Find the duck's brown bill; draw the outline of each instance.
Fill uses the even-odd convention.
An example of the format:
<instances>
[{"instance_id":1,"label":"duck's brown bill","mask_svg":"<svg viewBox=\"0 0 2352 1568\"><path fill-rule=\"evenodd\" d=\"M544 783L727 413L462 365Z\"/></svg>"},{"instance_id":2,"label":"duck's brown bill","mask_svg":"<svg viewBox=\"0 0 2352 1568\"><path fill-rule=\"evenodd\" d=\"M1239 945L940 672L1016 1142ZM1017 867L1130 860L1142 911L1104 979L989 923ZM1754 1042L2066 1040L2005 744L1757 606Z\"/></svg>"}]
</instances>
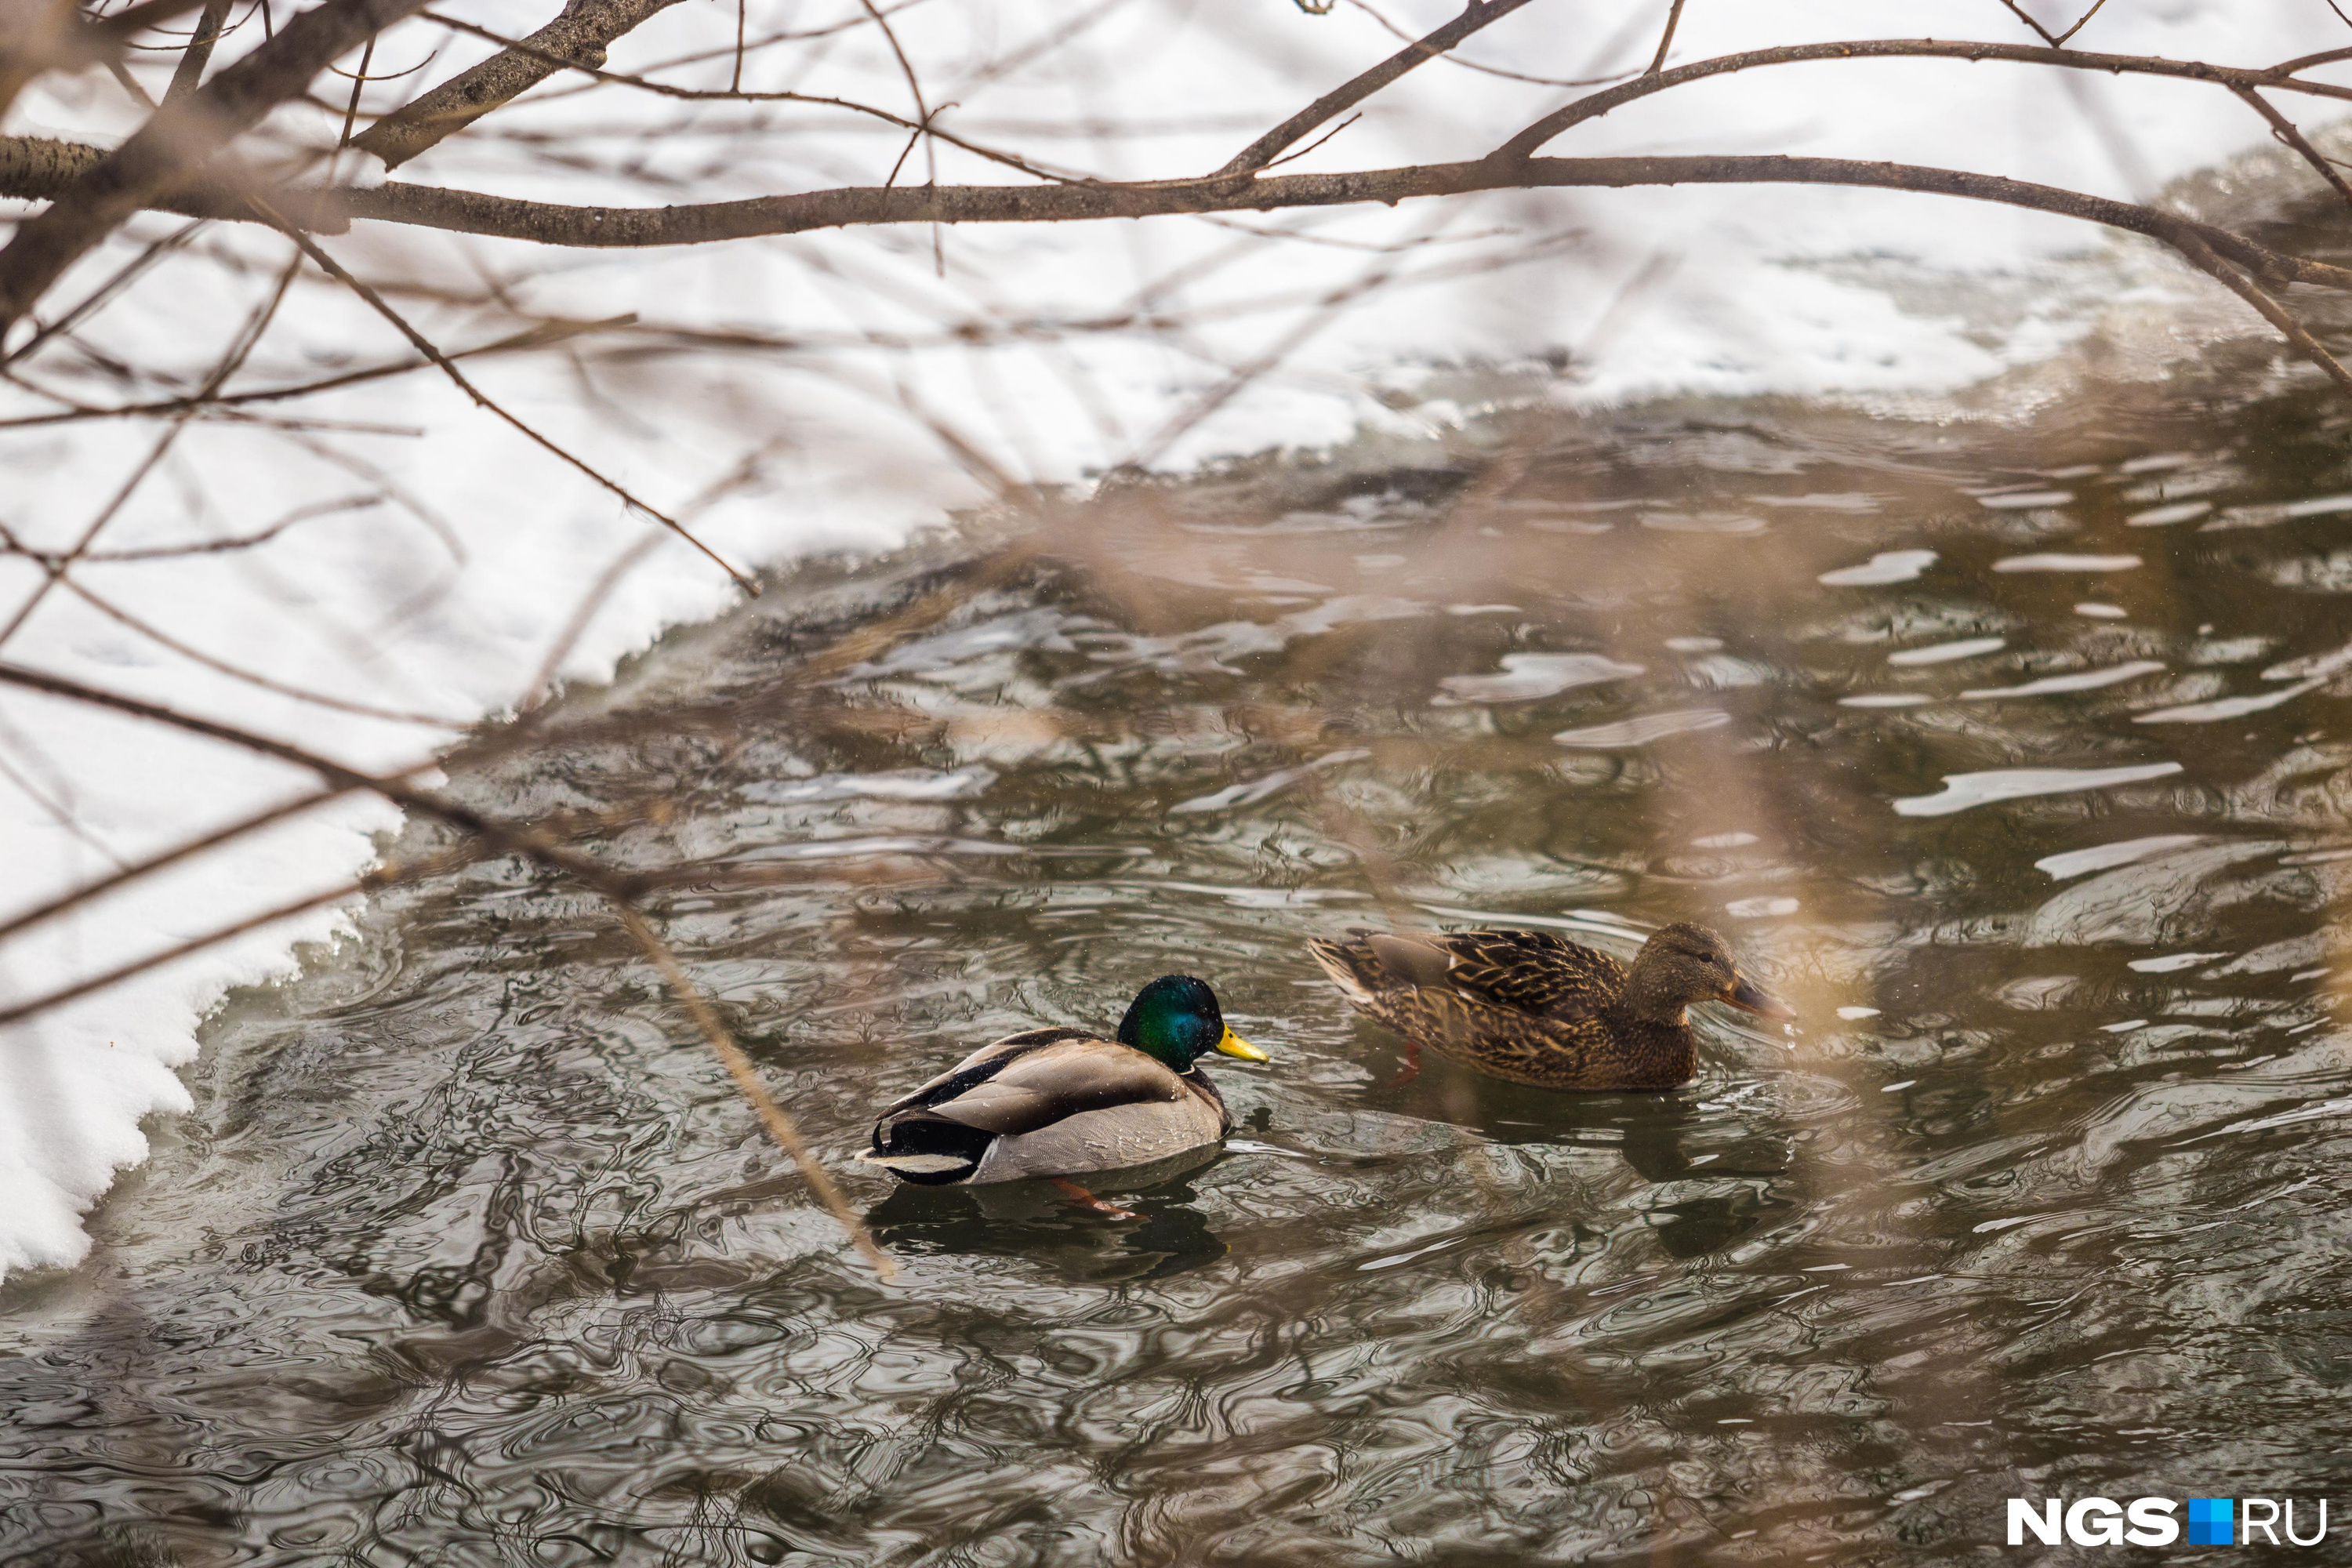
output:
<instances>
[{"instance_id":1,"label":"duck's brown bill","mask_svg":"<svg viewBox=\"0 0 2352 1568\"><path fill-rule=\"evenodd\" d=\"M1798 1016L1794 1010L1765 992L1743 973L1735 972L1733 987L1722 997L1729 1005L1770 1019L1791 1020Z\"/></svg>"}]
</instances>

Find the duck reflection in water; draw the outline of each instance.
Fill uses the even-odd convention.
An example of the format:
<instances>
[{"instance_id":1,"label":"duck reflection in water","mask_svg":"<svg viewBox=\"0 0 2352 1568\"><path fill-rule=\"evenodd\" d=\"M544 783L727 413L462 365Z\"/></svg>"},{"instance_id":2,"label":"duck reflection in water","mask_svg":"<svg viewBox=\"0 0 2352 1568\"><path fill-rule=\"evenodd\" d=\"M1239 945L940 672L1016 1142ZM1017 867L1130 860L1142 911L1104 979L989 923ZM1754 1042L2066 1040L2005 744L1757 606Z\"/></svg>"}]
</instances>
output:
<instances>
[{"instance_id":1,"label":"duck reflection in water","mask_svg":"<svg viewBox=\"0 0 2352 1568\"><path fill-rule=\"evenodd\" d=\"M1222 1149L1211 1144L1144 1165L1089 1174L1088 1184L1097 1193L1116 1194L1134 1223L1106 1225L1082 1216L1061 1191L1041 1180L947 1186L902 1185L866 1212L866 1221L879 1244L898 1252L1042 1258L1057 1265L1073 1279L1097 1282L1169 1277L1219 1260L1228 1249L1195 1206L1192 1179L1216 1159Z\"/></svg>"}]
</instances>

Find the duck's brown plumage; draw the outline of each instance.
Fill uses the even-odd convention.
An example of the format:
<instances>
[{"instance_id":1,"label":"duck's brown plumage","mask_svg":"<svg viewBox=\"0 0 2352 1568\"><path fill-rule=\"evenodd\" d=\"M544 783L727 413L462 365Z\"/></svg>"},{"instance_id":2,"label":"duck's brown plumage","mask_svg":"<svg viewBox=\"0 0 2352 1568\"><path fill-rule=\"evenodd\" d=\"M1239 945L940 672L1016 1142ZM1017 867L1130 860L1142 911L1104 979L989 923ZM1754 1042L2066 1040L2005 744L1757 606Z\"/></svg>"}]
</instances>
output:
<instances>
[{"instance_id":1,"label":"duck's brown plumage","mask_svg":"<svg viewBox=\"0 0 2352 1568\"><path fill-rule=\"evenodd\" d=\"M1697 925L1675 924L1654 932L1630 971L1605 954L1541 930L1491 930L1448 933L1352 933L1350 940L1311 942L1314 957L1361 1010L1385 1025L1483 1072L1521 1083L1564 1089L1660 1089L1686 1083L1696 1072L1696 1043L1685 1011L1690 1002L1717 999L1777 1017L1790 1015L1738 972L1720 936Z\"/></svg>"}]
</instances>

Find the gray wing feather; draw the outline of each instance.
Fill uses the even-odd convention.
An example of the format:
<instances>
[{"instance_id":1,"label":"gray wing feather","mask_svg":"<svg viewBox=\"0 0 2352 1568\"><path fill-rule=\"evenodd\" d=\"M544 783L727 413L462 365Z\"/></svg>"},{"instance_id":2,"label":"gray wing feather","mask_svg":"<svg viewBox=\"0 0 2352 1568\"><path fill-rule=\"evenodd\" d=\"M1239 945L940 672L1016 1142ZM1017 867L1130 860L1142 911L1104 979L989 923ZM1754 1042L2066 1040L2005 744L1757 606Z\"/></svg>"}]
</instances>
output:
<instances>
[{"instance_id":1,"label":"gray wing feather","mask_svg":"<svg viewBox=\"0 0 2352 1568\"><path fill-rule=\"evenodd\" d=\"M1154 1058L1131 1047L1072 1030L1042 1030L996 1042L891 1107L885 1116L916 1110L1002 1136L1024 1134L1079 1113L1129 1104L1174 1101L1187 1093L1181 1079Z\"/></svg>"}]
</instances>

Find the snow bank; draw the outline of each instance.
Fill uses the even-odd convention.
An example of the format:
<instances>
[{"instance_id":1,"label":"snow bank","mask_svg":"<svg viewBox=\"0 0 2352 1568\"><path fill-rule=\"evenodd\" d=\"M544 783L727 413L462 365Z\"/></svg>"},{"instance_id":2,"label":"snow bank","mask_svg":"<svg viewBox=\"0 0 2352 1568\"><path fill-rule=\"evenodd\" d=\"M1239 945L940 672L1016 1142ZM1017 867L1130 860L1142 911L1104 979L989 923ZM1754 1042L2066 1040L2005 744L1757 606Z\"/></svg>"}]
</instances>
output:
<instances>
[{"instance_id":1,"label":"snow bank","mask_svg":"<svg viewBox=\"0 0 2352 1568\"><path fill-rule=\"evenodd\" d=\"M978 492L938 429L1015 477L1066 481L1138 458L1171 467L1222 453L1333 442L1369 429L1411 443L1461 416L1432 367L1475 360L1537 372L1569 400L1609 402L1670 391L1882 397L1958 388L2050 356L2135 296L2160 314L2204 286L2065 220L1908 194L1765 187L1496 195L1381 209L965 230L829 233L671 252L579 254L362 227L329 247L365 276L436 285L397 298L450 347L496 337L507 298L587 321L634 311L640 354L478 358L468 368L493 396L664 506L694 507L696 531L733 560L770 564L815 548L885 546ZM0 521L33 550L70 547L167 437L170 443L96 539L127 552L259 531L303 507L356 504L298 522L260 548L172 560L90 561L41 597L0 656L291 739L368 768L412 765L457 725L515 706L584 596L651 527L426 372L184 426L151 417L0 429ZM951 9L933 0L897 21L948 127L1113 177L1192 174L1220 163L1259 130L1396 46L1370 11L1131 0L1082 13L1042 0ZM1952 163L2129 197L2265 136L2250 110L2217 89L1998 64L1917 61L1790 66L1684 89L1574 131L1554 153L1790 152ZM0 1037L0 1273L79 1260L84 1212L145 1149L142 1119L181 1110L196 1025L226 987L284 971L293 943L336 930L331 906L283 921L20 1026ZM546 90L400 171L400 178L557 199L646 204L875 182L898 153L898 133L796 105L770 105L758 138L725 134L747 111L625 93ZM48 699L0 691L0 898L16 909L308 789L297 770ZM0 946L0 990L18 999L346 880L370 864L392 811L354 795L328 803ZM178 386L110 381L103 358L43 355L22 365L30 383L104 405L184 392L274 282L281 243L224 225L200 234L85 329L99 353L176 370ZM1417 70L1294 170L1360 167L1475 155L1566 94L1444 61ZM2080 47L2260 64L2351 40L2326 8L2297 0L2179 0L2102 13ZM1472 41L1464 58L1525 75L1590 79L1646 61L1664 5L1539 1ZM666 627L717 613L733 590L703 557L667 539L622 579L562 668L593 679ZM298 284L237 385L288 384L405 353L389 327L331 287ZM1853 0L1695 0L1675 45L1677 61L1769 44L1886 34L1886 6ZM797 88L908 108L895 62L868 28L841 34ZM29 94L6 129L77 135L131 124L97 73ZM614 49L611 68L633 71L732 39L732 7L677 5ZM2031 41L1993 0L1903 7L1904 33ZM551 164L545 137L603 159L659 125L650 166L629 175ZM53 295L53 310L178 221L148 216ZM0 558L0 625L34 596L45 571L22 554ZM498 0L468 14L509 33L537 26L551 7ZM751 22L810 27L857 6L752 6ZM1079 23L1074 37L998 79L979 68ZM1387 16L1418 34L1452 7L1382 1ZM378 56L377 71L404 69L434 35L413 29ZM0 418L58 406L23 384L0 387ZM484 47L458 37L423 73L438 80ZM1003 177L950 148L940 180ZM693 500L731 471L743 482L704 506Z\"/></svg>"}]
</instances>

